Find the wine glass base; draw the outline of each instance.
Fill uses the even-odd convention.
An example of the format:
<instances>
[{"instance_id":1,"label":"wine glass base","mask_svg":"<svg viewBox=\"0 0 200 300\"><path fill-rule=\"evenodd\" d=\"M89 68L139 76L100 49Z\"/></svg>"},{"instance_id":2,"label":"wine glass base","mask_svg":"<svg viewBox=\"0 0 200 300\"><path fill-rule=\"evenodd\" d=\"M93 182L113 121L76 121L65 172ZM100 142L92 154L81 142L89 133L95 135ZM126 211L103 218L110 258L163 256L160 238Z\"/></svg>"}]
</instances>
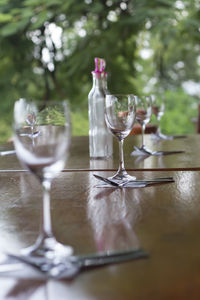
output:
<instances>
[{"instance_id":1,"label":"wine glass base","mask_svg":"<svg viewBox=\"0 0 200 300\"><path fill-rule=\"evenodd\" d=\"M46 238L39 238L34 245L31 246L21 250L20 253L22 255L33 258L40 258L46 260L53 260L51 261L57 260L61 261L66 258L72 255L73 253L73 248L70 246L66 246L58 242L57 241L54 237L48 237Z\"/></svg>"},{"instance_id":2,"label":"wine glass base","mask_svg":"<svg viewBox=\"0 0 200 300\"><path fill-rule=\"evenodd\" d=\"M111 177L108 178L108 179L113 181L119 184L125 182L131 181L135 181L136 179L136 177L134 176L132 176L127 173L119 174L121 173L117 173Z\"/></svg>"},{"instance_id":3,"label":"wine glass base","mask_svg":"<svg viewBox=\"0 0 200 300\"><path fill-rule=\"evenodd\" d=\"M142 155L147 156L151 155L154 153L149 149L148 149L144 146L143 146L139 148L135 146L134 147L135 150L130 154L133 156L138 156Z\"/></svg>"},{"instance_id":4,"label":"wine glass base","mask_svg":"<svg viewBox=\"0 0 200 300\"><path fill-rule=\"evenodd\" d=\"M172 140L173 138L173 136L168 136L161 133L154 133L156 134L152 134L152 138L155 140Z\"/></svg>"}]
</instances>

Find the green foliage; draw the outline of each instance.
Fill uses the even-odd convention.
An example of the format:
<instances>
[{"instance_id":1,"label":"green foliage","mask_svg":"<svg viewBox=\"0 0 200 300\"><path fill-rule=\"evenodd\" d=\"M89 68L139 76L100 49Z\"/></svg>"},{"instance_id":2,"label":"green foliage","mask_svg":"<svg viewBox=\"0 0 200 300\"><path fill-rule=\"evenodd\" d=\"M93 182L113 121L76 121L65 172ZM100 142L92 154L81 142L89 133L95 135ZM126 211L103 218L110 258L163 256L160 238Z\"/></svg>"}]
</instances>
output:
<instances>
[{"instance_id":1,"label":"green foliage","mask_svg":"<svg viewBox=\"0 0 200 300\"><path fill-rule=\"evenodd\" d=\"M169 107L168 118L162 120L167 132L193 131L188 121L193 113L192 103L195 104L195 99L188 96L181 88L183 82L191 80L199 83L200 71L199 73L200 11L198 0L182 0L178 1L170 0L112 0L108 1L96 0L85 1L71 0L66 1L58 0L0 0L0 114L2 127L11 122L12 109L14 101L20 97L31 98L47 101L51 99L60 100L68 98L71 104L74 129L72 134L88 134L87 107L87 97L92 84L91 72L94 68L94 57L105 57L107 64L107 69L109 73L109 91L117 93L123 93L162 92L167 95L174 94L174 105ZM60 38L56 41L50 31L52 24L54 29L60 29ZM152 49L152 55L146 59L141 56L141 49ZM185 100L187 104L187 111L183 114Z\"/></svg>"},{"instance_id":2,"label":"green foliage","mask_svg":"<svg viewBox=\"0 0 200 300\"><path fill-rule=\"evenodd\" d=\"M10 123L11 122L9 122L5 120L0 120L0 143L4 143L11 139L12 137L12 127Z\"/></svg>"},{"instance_id":3,"label":"green foliage","mask_svg":"<svg viewBox=\"0 0 200 300\"><path fill-rule=\"evenodd\" d=\"M72 135L76 136L87 135L88 135L89 131L88 117L88 113L87 110L83 110L85 111L72 111L71 115L72 127Z\"/></svg>"},{"instance_id":4,"label":"green foliage","mask_svg":"<svg viewBox=\"0 0 200 300\"><path fill-rule=\"evenodd\" d=\"M167 134L185 134L194 133L194 125L192 122L192 118L197 117L197 106L198 100L193 97L186 95L183 90L179 89L178 89L174 91L167 91L164 96L166 105L166 110L164 115L162 119L161 120L161 126L162 132L166 133Z\"/></svg>"},{"instance_id":5,"label":"green foliage","mask_svg":"<svg viewBox=\"0 0 200 300\"><path fill-rule=\"evenodd\" d=\"M47 107L40 112L37 117L37 125L49 125L49 124L57 126L64 126L65 124L65 117L62 111L59 111L58 108L51 106L53 107Z\"/></svg>"}]
</instances>

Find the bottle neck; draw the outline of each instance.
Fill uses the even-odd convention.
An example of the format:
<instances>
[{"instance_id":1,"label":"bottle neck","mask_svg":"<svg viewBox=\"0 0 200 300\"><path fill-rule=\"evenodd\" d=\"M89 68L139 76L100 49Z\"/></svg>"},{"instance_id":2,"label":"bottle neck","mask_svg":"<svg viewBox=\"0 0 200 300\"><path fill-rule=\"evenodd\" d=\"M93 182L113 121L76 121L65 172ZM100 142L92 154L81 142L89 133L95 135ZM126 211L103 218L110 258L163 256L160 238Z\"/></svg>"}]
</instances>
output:
<instances>
[{"instance_id":1,"label":"bottle neck","mask_svg":"<svg viewBox=\"0 0 200 300\"><path fill-rule=\"evenodd\" d=\"M93 72L92 74L93 78L93 87L100 88L98 89L103 89L104 87L103 78L102 80L102 75L101 73L97 73Z\"/></svg>"}]
</instances>

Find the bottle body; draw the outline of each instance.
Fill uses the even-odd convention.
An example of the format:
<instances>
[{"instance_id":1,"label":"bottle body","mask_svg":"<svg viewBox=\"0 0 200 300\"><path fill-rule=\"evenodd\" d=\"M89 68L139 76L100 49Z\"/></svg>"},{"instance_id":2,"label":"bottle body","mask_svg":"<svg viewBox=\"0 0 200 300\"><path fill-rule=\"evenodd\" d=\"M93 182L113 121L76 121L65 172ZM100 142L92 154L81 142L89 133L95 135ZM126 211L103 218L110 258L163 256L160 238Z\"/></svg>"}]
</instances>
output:
<instances>
[{"instance_id":1,"label":"bottle body","mask_svg":"<svg viewBox=\"0 0 200 300\"><path fill-rule=\"evenodd\" d=\"M105 122L104 111L105 93L103 87L102 74L93 72L93 86L88 96L88 102L89 124L89 152L91 158L106 158L111 156L113 151L113 146L112 135L109 131L107 127Z\"/></svg>"}]
</instances>

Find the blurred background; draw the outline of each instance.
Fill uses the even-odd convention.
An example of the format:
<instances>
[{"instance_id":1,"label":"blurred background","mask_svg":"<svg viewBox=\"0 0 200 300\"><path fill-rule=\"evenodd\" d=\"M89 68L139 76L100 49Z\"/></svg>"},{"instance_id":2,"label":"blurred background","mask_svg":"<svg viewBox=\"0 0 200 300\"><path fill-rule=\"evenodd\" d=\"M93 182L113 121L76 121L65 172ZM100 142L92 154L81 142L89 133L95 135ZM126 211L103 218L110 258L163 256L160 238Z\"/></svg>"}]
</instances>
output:
<instances>
[{"instance_id":1,"label":"blurred background","mask_svg":"<svg viewBox=\"0 0 200 300\"><path fill-rule=\"evenodd\" d=\"M50 99L60 100L66 99L70 100L72 115L73 135L88 135L88 94L92 86L92 77L91 72L94 68L94 57L104 57L107 64L106 69L108 73L108 89L114 93L148 93L159 94L166 102L166 112L161 121L162 132L172 134L195 133L195 126L191 119L198 116L197 105L200 101L200 0L122 0L86 0L82 1L76 0L0 0L0 142L7 141L12 135L12 113L14 101L20 97L30 98L48 101Z\"/></svg>"}]
</instances>

